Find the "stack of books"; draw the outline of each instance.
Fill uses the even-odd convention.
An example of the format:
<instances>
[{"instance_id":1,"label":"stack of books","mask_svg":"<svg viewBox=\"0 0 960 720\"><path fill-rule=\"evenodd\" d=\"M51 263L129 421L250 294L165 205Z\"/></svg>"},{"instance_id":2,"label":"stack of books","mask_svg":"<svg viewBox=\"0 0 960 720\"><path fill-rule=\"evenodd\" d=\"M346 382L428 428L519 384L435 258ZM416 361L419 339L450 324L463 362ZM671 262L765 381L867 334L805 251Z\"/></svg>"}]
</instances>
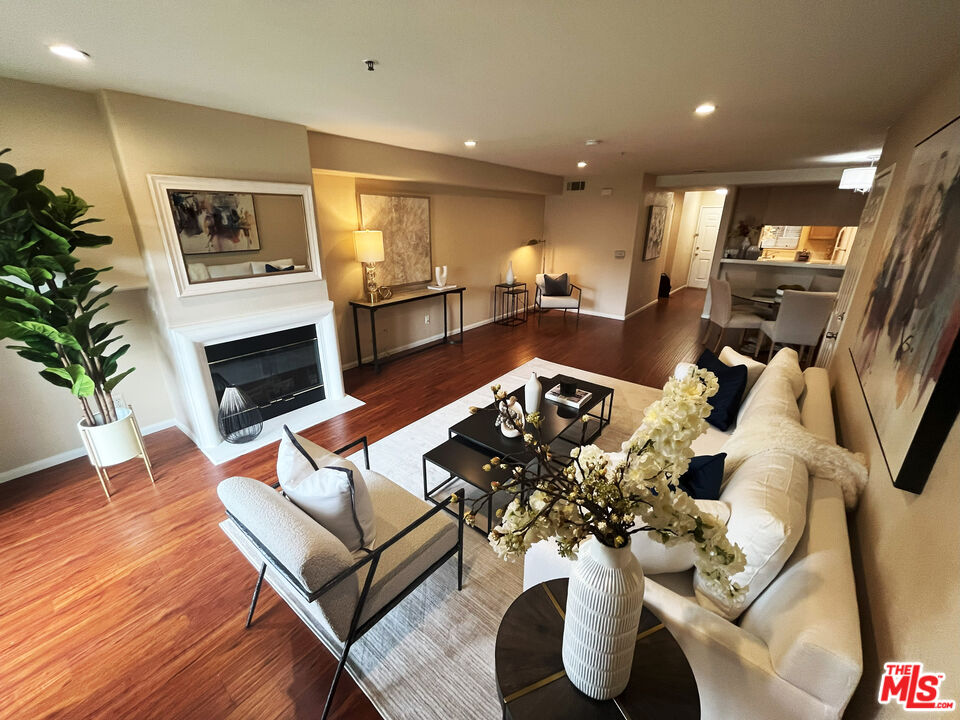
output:
<instances>
[{"instance_id":1,"label":"stack of books","mask_svg":"<svg viewBox=\"0 0 960 720\"><path fill-rule=\"evenodd\" d=\"M592 393L581 389L577 389L574 395L563 395L560 391L560 385L558 384L545 394L545 398L550 401L573 408L580 409L591 399Z\"/></svg>"}]
</instances>

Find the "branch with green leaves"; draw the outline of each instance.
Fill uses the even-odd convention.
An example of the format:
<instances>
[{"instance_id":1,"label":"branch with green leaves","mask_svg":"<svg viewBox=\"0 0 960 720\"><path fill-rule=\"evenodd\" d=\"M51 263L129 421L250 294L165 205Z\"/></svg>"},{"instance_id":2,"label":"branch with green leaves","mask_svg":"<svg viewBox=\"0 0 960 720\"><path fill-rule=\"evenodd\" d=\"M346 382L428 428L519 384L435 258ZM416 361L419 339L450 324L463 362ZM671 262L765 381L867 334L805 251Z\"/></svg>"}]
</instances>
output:
<instances>
[{"instance_id":1,"label":"branch with green leaves","mask_svg":"<svg viewBox=\"0 0 960 720\"><path fill-rule=\"evenodd\" d=\"M54 385L68 389L80 402L88 425L104 424L117 419L112 391L134 368L120 371L118 361L129 349L129 344L113 345L123 337L114 330L126 321L96 322L97 315L110 305L105 300L117 287L102 287L98 276L112 268L81 267L74 253L79 248L95 248L110 244L113 238L88 232L84 227L101 219L84 217L91 206L69 189L63 188L59 196L43 185L43 170L32 170L19 175L12 165L0 162L0 339L9 339L21 344L7 346L25 359L43 365L39 375Z\"/></svg>"}]
</instances>

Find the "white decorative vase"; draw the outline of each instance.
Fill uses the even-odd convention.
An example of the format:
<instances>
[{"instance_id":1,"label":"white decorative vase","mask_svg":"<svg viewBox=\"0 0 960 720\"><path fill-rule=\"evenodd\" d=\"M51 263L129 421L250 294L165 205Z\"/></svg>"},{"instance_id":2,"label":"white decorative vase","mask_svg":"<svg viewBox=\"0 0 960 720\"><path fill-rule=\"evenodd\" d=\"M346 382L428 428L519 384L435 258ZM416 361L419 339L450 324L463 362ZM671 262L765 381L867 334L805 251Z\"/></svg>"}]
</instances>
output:
<instances>
[{"instance_id":1,"label":"white decorative vase","mask_svg":"<svg viewBox=\"0 0 960 720\"><path fill-rule=\"evenodd\" d=\"M538 411L541 399L542 385L533 371L525 386L525 400L524 407L527 415Z\"/></svg>"},{"instance_id":2,"label":"white decorative vase","mask_svg":"<svg viewBox=\"0 0 960 720\"><path fill-rule=\"evenodd\" d=\"M448 270L447 266L442 266L442 270L439 277L441 287L446 287L447 284Z\"/></svg>"},{"instance_id":3,"label":"white decorative vase","mask_svg":"<svg viewBox=\"0 0 960 720\"><path fill-rule=\"evenodd\" d=\"M609 548L592 537L580 546L578 561L574 563L569 580L562 648L563 665L570 681L584 694L598 700L610 699L622 693L629 682L643 600L644 578L640 564L631 551L629 543L621 548Z\"/></svg>"},{"instance_id":4,"label":"white decorative vase","mask_svg":"<svg viewBox=\"0 0 960 720\"><path fill-rule=\"evenodd\" d=\"M118 420L104 425L88 425L86 419L79 421L78 425L92 465L99 467L106 467L121 463L141 455L140 441L135 419L131 409L126 407L116 407Z\"/></svg>"},{"instance_id":5,"label":"white decorative vase","mask_svg":"<svg viewBox=\"0 0 960 720\"><path fill-rule=\"evenodd\" d=\"M515 283L515 277L512 265L512 259L509 263L505 279L506 284L511 285Z\"/></svg>"}]
</instances>

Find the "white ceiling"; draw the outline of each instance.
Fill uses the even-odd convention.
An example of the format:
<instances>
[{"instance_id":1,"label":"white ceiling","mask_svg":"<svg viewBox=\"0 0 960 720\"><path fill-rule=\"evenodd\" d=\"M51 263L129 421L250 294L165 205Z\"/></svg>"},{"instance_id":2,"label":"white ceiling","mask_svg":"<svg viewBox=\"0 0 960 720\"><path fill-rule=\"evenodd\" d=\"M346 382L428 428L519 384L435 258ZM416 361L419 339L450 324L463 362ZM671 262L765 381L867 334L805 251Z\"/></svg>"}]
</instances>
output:
<instances>
[{"instance_id":1,"label":"white ceiling","mask_svg":"<svg viewBox=\"0 0 960 720\"><path fill-rule=\"evenodd\" d=\"M5 36L0 48L0 75L85 89L110 88L290 121L326 132L564 175L643 171L660 173L796 168L818 165L817 157L878 147L890 122L952 62L957 62L960 4L955 0L713 0L473 0L283 0L271 2L219 0L108 1L0 0ZM46 44L69 43L90 53L93 61L81 66L48 53ZM691 112L702 101L713 101L719 110L706 119ZM370 56L381 61L375 73L367 72L361 61ZM587 138L602 138L604 144L586 149ZM467 137L479 140L472 151L462 145ZM585 171L575 169L578 159L590 162Z\"/></svg>"}]
</instances>

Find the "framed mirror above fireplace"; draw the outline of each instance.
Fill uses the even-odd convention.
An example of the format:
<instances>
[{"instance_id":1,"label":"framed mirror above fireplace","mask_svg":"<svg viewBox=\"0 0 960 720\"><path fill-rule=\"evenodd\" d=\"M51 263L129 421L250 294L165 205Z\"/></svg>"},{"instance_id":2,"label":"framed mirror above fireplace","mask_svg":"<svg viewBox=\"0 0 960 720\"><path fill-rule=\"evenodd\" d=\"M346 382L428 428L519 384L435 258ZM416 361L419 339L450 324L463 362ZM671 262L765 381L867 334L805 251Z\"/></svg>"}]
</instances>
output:
<instances>
[{"instance_id":1,"label":"framed mirror above fireplace","mask_svg":"<svg viewBox=\"0 0 960 720\"><path fill-rule=\"evenodd\" d=\"M150 174L148 178L168 263L180 297L200 295L318 280L321 276L313 199L311 185Z\"/></svg>"}]
</instances>

